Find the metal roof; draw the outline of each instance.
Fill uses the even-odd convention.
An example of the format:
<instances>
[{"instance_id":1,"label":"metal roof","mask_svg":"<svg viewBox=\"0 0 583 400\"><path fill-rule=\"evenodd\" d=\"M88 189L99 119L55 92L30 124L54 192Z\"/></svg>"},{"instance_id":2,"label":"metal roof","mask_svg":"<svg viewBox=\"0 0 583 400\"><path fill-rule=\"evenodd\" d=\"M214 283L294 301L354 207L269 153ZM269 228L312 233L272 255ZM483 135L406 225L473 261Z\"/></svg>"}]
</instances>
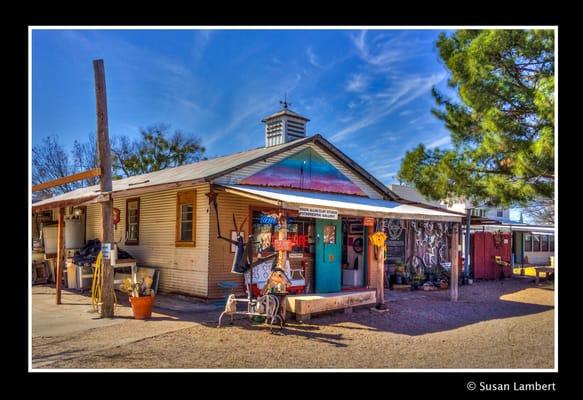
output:
<instances>
[{"instance_id":1,"label":"metal roof","mask_svg":"<svg viewBox=\"0 0 583 400\"><path fill-rule=\"evenodd\" d=\"M309 119L295 112L288 109L283 109L262 119L262 123L267 121L284 115L288 115L296 118L301 119L307 122L309 121Z\"/></svg>"},{"instance_id":2,"label":"metal roof","mask_svg":"<svg viewBox=\"0 0 583 400\"><path fill-rule=\"evenodd\" d=\"M176 183L193 183L211 180L274 155L309 142L320 144L323 148L345 163L386 197L396 199L396 195L363 168L343 153L320 135L315 135L270 147L262 147L229 155L201 161L194 163L112 181L112 193L133 189L146 188ZM93 200L101 194L99 184L82 188L33 203L33 210L47 208L52 204L55 209L65 202L78 204Z\"/></svg>"},{"instance_id":3,"label":"metal roof","mask_svg":"<svg viewBox=\"0 0 583 400\"><path fill-rule=\"evenodd\" d=\"M429 219L442 221L461 222L461 216L443 211L439 211L391 201L339 194L315 192L306 192L266 187L258 187L242 185L224 185L223 188L232 193L253 196L260 200L265 199L278 201L283 208L298 208L302 206L316 206L337 209L341 212L349 214L355 211L380 217L408 219Z\"/></svg>"}]
</instances>

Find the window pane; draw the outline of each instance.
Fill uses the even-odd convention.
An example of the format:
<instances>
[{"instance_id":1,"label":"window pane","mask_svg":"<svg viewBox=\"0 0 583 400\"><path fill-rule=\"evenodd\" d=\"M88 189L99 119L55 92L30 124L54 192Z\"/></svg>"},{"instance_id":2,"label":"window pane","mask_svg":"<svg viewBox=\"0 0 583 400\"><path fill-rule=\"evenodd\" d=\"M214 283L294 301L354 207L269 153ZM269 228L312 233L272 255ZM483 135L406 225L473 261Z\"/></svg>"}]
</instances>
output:
<instances>
[{"instance_id":1,"label":"window pane","mask_svg":"<svg viewBox=\"0 0 583 400\"><path fill-rule=\"evenodd\" d=\"M554 251L554 236L550 236L549 239L550 251Z\"/></svg>"},{"instance_id":2,"label":"window pane","mask_svg":"<svg viewBox=\"0 0 583 400\"><path fill-rule=\"evenodd\" d=\"M192 204L182 204L181 207L181 217L182 221L192 221Z\"/></svg>"},{"instance_id":3,"label":"window pane","mask_svg":"<svg viewBox=\"0 0 583 400\"><path fill-rule=\"evenodd\" d=\"M136 201L132 201L134 202L129 202L128 205L128 211L131 210L136 210L138 207L138 202Z\"/></svg>"},{"instance_id":4,"label":"window pane","mask_svg":"<svg viewBox=\"0 0 583 400\"><path fill-rule=\"evenodd\" d=\"M529 234L525 234L524 237L524 250L525 252L529 252L532 251L532 236Z\"/></svg>"},{"instance_id":5,"label":"window pane","mask_svg":"<svg viewBox=\"0 0 583 400\"><path fill-rule=\"evenodd\" d=\"M532 236L533 240L532 251L537 252L541 251L540 250L540 236L538 235L534 235Z\"/></svg>"},{"instance_id":6,"label":"window pane","mask_svg":"<svg viewBox=\"0 0 583 400\"><path fill-rule=\"evenodd\" d=\"M542 236L541 237L541 251L545 252L549 251L548 243L549 239L549 236L545 235L544 235Z\"/></svg>"},{"instance_id":7,"label":"window pane","mask_svg":"<svg viewBox=\"0 0 583 400\"><path fill-rule=\"evenodd\" d=\"M180 240L187 241L191 241L192 239L192 221L183 221L181 225L181 235Z\"/></svg>"},{"instance_id":8,"label":"window pane","mask_svg":"<svg viewBox=\"0 0 583 400\"><path fill-rule=\"evenodd\" d=\"M138 227L137 224L131 224L129 225L128 240L137 240Z\"/></svg>"},{"instance_id":9,"label":"window pane","mask_svg":"<svg viewBox=\"0 0 583 400\"><path fill-rule=\"evenodd\" d=\"M132 210L130 208L128 215L128 222L131 223L136 223L137 221L137 211L136 209Z\"/></svg>"},{"instance_id":10,"label":"window pane","mask_svg":"<svg viewBox=\"0 0 583 400\"><path fill-rule=\"evenodd\" d=\"M181 210L180 233L180 240L189 241L193 240L193 208L192 204L188 203L183 203L185 204L181 204Z\"/></svg>"}]
</instances>

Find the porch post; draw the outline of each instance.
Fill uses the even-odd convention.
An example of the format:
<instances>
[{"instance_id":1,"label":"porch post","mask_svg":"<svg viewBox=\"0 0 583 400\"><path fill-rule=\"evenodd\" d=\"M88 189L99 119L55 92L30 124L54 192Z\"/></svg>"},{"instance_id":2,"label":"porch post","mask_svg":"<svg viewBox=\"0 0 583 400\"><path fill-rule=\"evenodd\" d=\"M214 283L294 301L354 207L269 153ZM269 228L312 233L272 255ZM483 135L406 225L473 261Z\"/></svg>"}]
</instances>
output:
<instances>
[{"instance_id":1,"label":"porch post","mask_svg":"<svg viewBox=\"0 0 583 400\"><path fill-rule=\"evenodd\" d=\"M470 254L470 229L471 213L471 209L469 208L467 209L466 224L465 240L464 259L464 283L468 283L467 282L469 278Z\"/></svg>"},{"instance_id":2,"label":"porch post","mask_svg":"<svg viewBox=\"0 0 583 400\"><path fill-rule=\"evenodd\" d=\"M384 255L385 245L378 247L377 270L377 280L376 291L377 303L376 308L380 310L387 309L384 300Z\"/></svg>"},{"instance_id":3,"label":"porch post","mask_svg":"<svg viewBox=\"0 0 583 400\"><path fill-rule=\"evenodd\" d=\"M63 266L65 257L64 220L65 208L61 207L59 210L58 229L58 237L57 260L56 285L56 304L58 305L62 304L61 301L61 294L62 280Z\"/></svg>"},{"instance_id":4,"label":"porch post","mask_svg":"<svg viewBox=\"0 0 583 400\"><path fill-rule=\"evenodd\" d=\"M453 229L451 241L451 261L452 259L451 272L450 286L451 296L451 301L458 301L458 283L459 271L458 248L459 224L455 223L453 226Z\"/></svg>"},{"instance_id":5,"label":"porch post","mask_svg":"<svg viewBox=\"0 0 583 400\"><path fill-rule=\"evenodd\" d=\"M287 217L283 211L279 213L279 220L280 228L278 234L278 240L287 240ZM285 267L287 262L288 252L285 250L279 250L278 255L278 265L281 269L285 271Z\"/></svg>"}]
</instances>

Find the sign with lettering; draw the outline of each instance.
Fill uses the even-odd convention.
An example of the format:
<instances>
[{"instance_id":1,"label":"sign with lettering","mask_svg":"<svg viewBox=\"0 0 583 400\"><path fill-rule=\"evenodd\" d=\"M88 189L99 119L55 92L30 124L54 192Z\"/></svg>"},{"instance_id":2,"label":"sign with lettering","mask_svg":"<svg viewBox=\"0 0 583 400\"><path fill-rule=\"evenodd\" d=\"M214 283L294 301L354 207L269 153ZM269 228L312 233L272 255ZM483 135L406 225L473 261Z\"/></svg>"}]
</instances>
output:
<instances>
[{"instance_id":1,"label":"sign with lettering","mask_svg":"<svg viewBox=\"0 0 583 400\"><path fill-rule=\"evenodd\" d=\"M108 260L111 258L111 243L103 243L102 248L102 253L103 259Z\"/></svg>"},{"instance_id":2,"label":"sign with lettering","mask_svg":"<svg viewBox=\"0 0 583 400\"><path fill-rule=\"evenodd\" d=\"M375 219L371 217L364 217L363 221L363 225L369 227L373 227L375 223Z\"/></svg>"},{"instance_id":3,"label":"sign with lettering","mask_svg":"<svg viewBox=\"0 0 583 400\"><path fill-rule=\"evenodd\" d=\"M293 242L290 240L274 240L274 249L277 251L291 251L293 247Z\"/></svg>"},{"instance_id":4,"label":"sign with lettering","mask_svg":"<svg viewBox=\"0 0 583 400\"><path fill-rule=\"evenodd\" d=\"M299 216L304 217L319 218L323 219L338 220L338 211L333 209L314 208L310 207L299 207Z\"/></svg>"}]
</instances>

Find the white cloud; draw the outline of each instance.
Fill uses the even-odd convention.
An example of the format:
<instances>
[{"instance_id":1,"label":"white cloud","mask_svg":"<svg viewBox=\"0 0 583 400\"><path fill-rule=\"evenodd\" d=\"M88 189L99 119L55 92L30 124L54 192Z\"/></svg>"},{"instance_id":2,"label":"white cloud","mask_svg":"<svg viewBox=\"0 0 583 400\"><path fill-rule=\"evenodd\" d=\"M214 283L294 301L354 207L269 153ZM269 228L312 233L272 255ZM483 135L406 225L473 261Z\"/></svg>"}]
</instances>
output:
<instances>
[{"instance_id":1,"label":"white cloud","mask_svg":"<svg viewBox=\"0 0 583 400\"><path fill-rule=\"evenodd\" d=\"M372 67L380 71L392 70L392 67L396 64L415 57L419 55L417 48L410 45L410 38L407 38L408 33L406 32L388 35L378 34L370 40L367 40L368 31L364 30L357 34L350 37L360 58Z\"/></svg>"},{"instance_id":2,"label":"white cloud","mask_svg":"<svg viewBox=\"0 0 583 400\"><path fill-rule=\"evenodd\" d=\"M320 64L316 55L313 51L312 47L308 47L306 50L306 54L308 58L308 62L312 65L318 68L323 68L323 65Z\"/></svg>"},{"instance_id":3,"label":"white cloud","mask_svg":"<svg viewBox=\"0 0 583 400\"><path fill-rule=\"evenodd\" d=\"M425 144L426 149L433 149L433 148L445 146L451 144L451 139L450 135L446 135Z\"/></svg>"},{"instance_id":4,"label":"white cloud","mask_svg":"<svg viewBox=\"0 0 583 400\"><path fill-rule=\"evenodd\" d=\"M367 88L369 80L365 75L361 74L354 74L349 81L346 86L346 90L350 92L363 92Z\"/></svg>"},{"instance_id":5,"label":"white cloud","mask_svg":"<svg viewBox=\"0 0 583 400\"><path fill-rule=\"evenodd\" d=\"M410 77L399 82L396 87L392 87L383 94L384 100L377 100L373 102L368 102L364 115L354 123L340 130L332 135L330 139L336 141L341 141L347 138L349 134L374 124L392 113L401 107L411 102L420 96L428 94L431 88L446 77L445 73L426 76L416 76Z\"/></svg>"}]
</instances>

